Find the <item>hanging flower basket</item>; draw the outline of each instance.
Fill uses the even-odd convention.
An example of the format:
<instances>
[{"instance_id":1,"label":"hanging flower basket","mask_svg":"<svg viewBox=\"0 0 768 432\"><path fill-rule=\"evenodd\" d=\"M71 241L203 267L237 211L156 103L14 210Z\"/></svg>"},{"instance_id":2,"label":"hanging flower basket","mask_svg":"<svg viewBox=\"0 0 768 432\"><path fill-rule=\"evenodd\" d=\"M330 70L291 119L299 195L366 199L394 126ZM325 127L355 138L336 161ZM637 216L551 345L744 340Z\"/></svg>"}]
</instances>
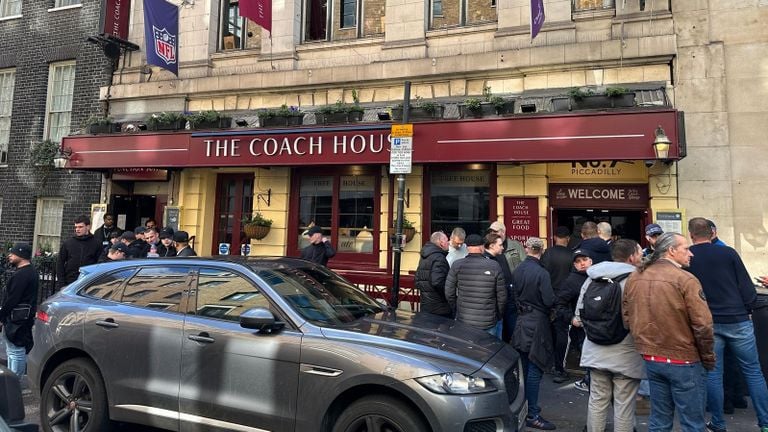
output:
<instances>
[{"instance_id":1,"label":"hanging flower basket","mask_svg":"<svg viewBox=\"0 0 768 432\"><path fill-rule=\"evenodd\" d=\"M250 239L260 240L264 238L270 233L271 227L269 226L250 224L246 224L243 228L246 237Z\"/></svg>"}]
</instances>

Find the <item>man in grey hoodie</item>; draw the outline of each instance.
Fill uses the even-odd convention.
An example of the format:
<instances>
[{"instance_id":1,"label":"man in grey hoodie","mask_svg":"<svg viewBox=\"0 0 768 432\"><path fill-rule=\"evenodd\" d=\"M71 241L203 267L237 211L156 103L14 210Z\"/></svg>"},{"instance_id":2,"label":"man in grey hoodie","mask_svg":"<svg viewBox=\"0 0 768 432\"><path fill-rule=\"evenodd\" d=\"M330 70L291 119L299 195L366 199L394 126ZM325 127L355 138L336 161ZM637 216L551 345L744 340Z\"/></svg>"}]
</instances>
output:
<instances>
[{"instance_id":1,"label":"man in grey hoodie","mask_svg":"<svg viewBox=\"0 0 768 432\"><path fill-rule=\"evenodd\" d=\"M631 333L620 342L613 345L598 345L586 338L582 347L581 367L590 368L591 377L590 396L588 405L587 432L604 432L606 425L606 420L612 400L614 412L614 432L633 432L635 417L635 401L641 380L646 377L645 368L642 356L637 352ZM642 259L642 249L634 240L620 239L613 243L611 249L612 261L605 261L590 267L587 271L588 278L582 286L573 322L573 326L582 326L579 314L584 305L583 298L592 279L605 278L614 278L634 271ZM627 278L620 282L623 291Z\"/></svg>"}]
</instances>

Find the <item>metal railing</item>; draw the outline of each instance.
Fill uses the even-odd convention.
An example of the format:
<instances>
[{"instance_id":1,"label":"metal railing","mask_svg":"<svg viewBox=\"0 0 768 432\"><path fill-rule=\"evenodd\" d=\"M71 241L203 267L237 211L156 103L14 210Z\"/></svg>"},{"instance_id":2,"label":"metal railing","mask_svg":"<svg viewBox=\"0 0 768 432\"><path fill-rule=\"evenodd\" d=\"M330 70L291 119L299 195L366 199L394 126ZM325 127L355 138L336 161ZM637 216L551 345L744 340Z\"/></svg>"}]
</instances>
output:
<instances>
[{"instance_id":1,"label":"metal railing","mask_svg":"<svg viewBox=\"0 0 768 432\"><path fill-rule=\"evenodd\" d=\"M56 267L57 255L47 256L33 257L32 262L36 269L40 277L38 291L38 304L55 293L56 279ZM6 285L11 276L16 270L8 264L7 253L0 253L0 305L4 301L6 294Z\"/></svg>"}]
</instances>

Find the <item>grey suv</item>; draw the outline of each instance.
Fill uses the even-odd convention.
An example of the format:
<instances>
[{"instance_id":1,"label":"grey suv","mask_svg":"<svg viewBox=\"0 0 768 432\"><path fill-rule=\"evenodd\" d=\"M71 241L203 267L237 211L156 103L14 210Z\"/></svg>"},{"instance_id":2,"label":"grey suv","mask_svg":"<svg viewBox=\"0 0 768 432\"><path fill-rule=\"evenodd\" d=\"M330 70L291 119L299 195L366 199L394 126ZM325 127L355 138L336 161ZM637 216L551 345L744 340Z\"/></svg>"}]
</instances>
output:
<instances>
[{"instance_id":1,"label":"grey suv","mask_svg":"<svg viewBox=\"0 0 768 432\"><path fill-rule=\"evenodd\" d=\"M291 258L250 258L230 257L121 261L84 267L78 280L40 305L34 332L35 346L29 357L29 377L41 394L41 421L44 431L106 431L114 420L180 431L323 431L368 432L463 431L517 431L525 417L519 357L511 347L481 331L442 318L387 309L329 269Z\"/></svg>"}]
</instances>

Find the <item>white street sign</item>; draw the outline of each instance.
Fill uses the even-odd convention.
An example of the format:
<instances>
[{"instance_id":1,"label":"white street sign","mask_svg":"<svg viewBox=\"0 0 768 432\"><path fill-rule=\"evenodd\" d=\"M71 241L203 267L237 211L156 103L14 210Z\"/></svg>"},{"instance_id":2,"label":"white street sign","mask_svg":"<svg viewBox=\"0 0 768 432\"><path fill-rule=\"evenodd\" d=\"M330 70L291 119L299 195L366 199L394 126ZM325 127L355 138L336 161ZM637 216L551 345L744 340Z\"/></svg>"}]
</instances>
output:
<instances>
[{"instance_id":1,"label":"white street sign","mask_svg":"<svg viewBox=\"0 0 768 432\"><path fill-rule=\"evenodd\" d=\"M412 159L413 137L393 137L392 139L390 157L390 174L410 174L412 170Z\"/></svg>"}]
</instances>

